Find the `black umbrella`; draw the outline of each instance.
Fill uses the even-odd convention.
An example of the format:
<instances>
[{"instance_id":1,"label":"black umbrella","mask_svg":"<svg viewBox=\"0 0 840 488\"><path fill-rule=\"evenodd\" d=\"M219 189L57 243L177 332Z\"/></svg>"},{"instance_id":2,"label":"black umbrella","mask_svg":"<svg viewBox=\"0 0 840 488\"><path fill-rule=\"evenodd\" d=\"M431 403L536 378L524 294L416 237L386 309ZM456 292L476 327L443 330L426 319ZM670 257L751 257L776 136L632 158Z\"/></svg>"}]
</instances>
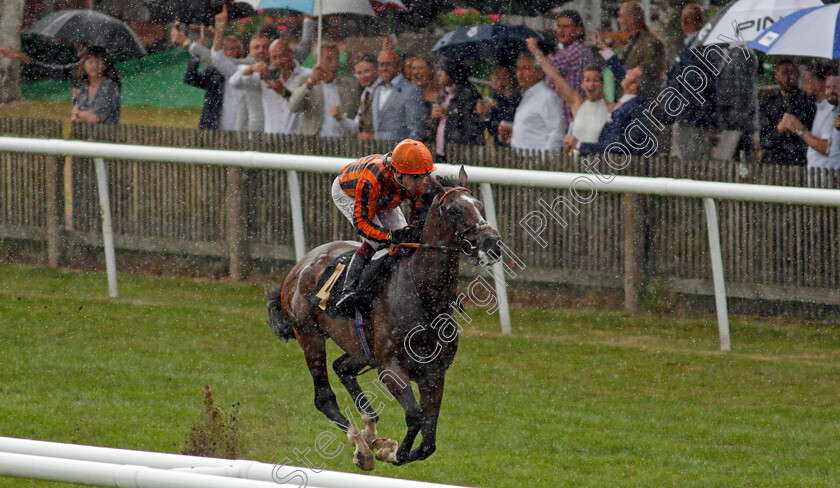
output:
<instances>
[{"instance_id":1,"label":"black umbrella","mask_svg":"<svg viewBox=\"0 0 840 488\"><path fill-rule=\"evenodd\" d=\"M464 26L446 34L436 43L432 50L441 55L456 60L467 60L476 59L510 61L515 59L521 53L527 51L525 40L532 37L537 39L540 47L544 52L550 52L556 48L544 35L525 26L515 26L496 24L486 24L486 25Z\"/></svg>"},{"instance_id":2,"label":"black umbrella","mask_svg":"<svg viewBox=\"0 0 840 488\"><path fill-rule=\"evenodd\" d=\"M150 18L153 23L167 23L177 21L185 24L204 25L213 25L215 21L215 15L222 11L222 5L227 5L228 17L230 21L255 15L256 11L249 4L228 0L143 0L150 13Z\"/></svg>"},{"instance_id":3,"label":"black umbrella","mask_svg":"<svg viewBox=\"0 0 840 488\"><path fill-rule=\"evenodd\" d=\"M552 9L567 3L570 0L483 0L479 1L466 2L482 13L491 14L489 13L529 16L540 16Z\"/></svg>"},{"instance_id":4,"label":"black umbrella","mask_svg":"<svg viewBox=\"0 0 840 488\"><path fill-rule=\"evenodd\" d=\"M50 14L40 20L27 30L26 34L39 35L59 40L81 43L89 47L100 47L106 49L112 56L121 57L126 55L141 56L147 55L145 49L136 35L131 29L119 20L99 12L91 10L66 9Z\"/></svg>"}]
</instances>

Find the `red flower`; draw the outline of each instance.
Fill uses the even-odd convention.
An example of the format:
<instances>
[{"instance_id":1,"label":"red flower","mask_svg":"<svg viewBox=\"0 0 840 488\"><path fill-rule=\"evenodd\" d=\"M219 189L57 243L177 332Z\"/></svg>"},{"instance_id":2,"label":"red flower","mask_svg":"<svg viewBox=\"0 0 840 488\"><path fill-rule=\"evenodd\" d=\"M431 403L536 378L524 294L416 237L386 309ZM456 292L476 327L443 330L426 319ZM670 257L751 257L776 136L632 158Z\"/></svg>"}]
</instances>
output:
<instances>
[{"instance_id":1,"label":"red flower","mask_svg":"<svg viewBox=\"0 0 840 488\"><path fill-rule=\"evenodd\" d=\"M490 13L489 18L495 22L498 22L500 17L498 14L491 14Z\"/></svg>"},{"instance_id":2,"label":"red flower","mask_svg":"<svg viewBox=\"0 0 840 488\"><path fill-rule=\"evenodd\" d=\"M268 15L265 19L266 23L271 24L273 24L275 20L275 19L269 16Z\"/></svg>"},{"instance_id":3,"label":"red flower","mask_svg":"<svg viewBox=\"0 0 840 488\"><path fill-rule=\"evenodd\" d=\"M240 21L240 23L245 24L243 23L247 23L249 19L247 18L241 18Z\"/></svg>"},{"instance_id":4,"label":"red flower","mask_svg":"<svg viewBox=\"0 0 840 488\"><path fill-rule=\"evenodd\" d=\"M257 13L261 15L265 14L264 13L264 9L260 9L256 11L258 12Z\"/></svg>"},{"instance_id":5,"label":"red flower","mask_svg":"<svg viewBox=\"0 0 840 488\"><path fill-rule=\"evenodd\" d=\"M286 32L288 32L288 28L286 24L278 26L280 27L278 28L285 33Z\"/></svg>"}]
</instances>

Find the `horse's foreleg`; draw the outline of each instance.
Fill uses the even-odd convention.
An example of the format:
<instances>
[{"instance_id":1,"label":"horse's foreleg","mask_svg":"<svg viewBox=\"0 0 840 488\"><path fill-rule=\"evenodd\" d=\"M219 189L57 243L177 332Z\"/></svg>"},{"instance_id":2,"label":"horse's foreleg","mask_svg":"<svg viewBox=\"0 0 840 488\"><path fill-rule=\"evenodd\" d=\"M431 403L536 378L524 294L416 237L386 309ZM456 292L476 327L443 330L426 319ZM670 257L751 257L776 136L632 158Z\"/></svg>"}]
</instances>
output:
<instances>
[{"instance_id":1,"label":"horse's foreleg","mask_svg":"<svg viewBox=\"0 0 840 488\"><path fill-rule=\"evenodd\" d=\"M422 409L423 418L422 435L422 441L419 447L411 451L406 462L411 462L417 460L423 460L429 457L436 449L436 431L439 413L441 407L444 388L444 379L442 375L439 377L426 378L418 382L418 386L420 393L420 405Z\"/></svg>"},{"instance_id":2,"label":"horse's foreleg","mask_svg":"<svg viewBox=\"0 0 840 488\"><path fill-rule=\"evenodd\" d=\"M383 447L377 454L377 459L399 465L407 462L409 454L416 438L423 424L423 417L421 409L414 396L410 383L410 379L408 375L395 361L391 361L382 371L380 375L389 391L397 400L404 409L407 429L406 435L395 453L392 444L383 443Z\"/></svg>"}]
</instances>

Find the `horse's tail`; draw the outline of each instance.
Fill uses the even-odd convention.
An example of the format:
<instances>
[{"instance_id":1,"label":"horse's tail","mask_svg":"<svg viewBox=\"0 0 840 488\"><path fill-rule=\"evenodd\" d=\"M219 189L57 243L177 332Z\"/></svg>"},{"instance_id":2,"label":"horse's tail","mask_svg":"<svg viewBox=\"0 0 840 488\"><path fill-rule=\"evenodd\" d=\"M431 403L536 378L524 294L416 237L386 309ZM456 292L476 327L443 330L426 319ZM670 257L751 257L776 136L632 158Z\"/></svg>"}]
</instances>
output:
<instances>
[{"instance_id":1,"label":"horse's tail","mask_svg":"<svg viewBox=\"0 0 840 488\"><path fill-rule=\"evenodd\" d=\"M272 289L267 285L265 295L267 303L269 318L269 325L277 337L285 342L295 337L293 326L283 312L281 305L282 286L277 286Z\"/></svg>"}]
</instances>

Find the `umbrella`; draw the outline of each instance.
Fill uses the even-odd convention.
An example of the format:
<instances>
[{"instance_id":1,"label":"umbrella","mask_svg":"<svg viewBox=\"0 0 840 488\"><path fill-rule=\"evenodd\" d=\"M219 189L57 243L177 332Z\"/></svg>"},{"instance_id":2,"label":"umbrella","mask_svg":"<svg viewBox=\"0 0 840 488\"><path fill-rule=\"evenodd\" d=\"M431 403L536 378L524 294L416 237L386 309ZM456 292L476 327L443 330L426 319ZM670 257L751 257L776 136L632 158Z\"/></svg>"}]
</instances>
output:
<instances>
[{"instance_id":1,"label":"umbrella","mask_svg":"<svg viewBox=\"0 0 840 488\"><path fill-rule=\"evenodd\" d=\"M482 0L462 3L458 4L462 6L466 4L475 8L480 12L486 14L503 14L529 16L540 16L545 14L552 9L561 6L571 0Z\"/></svg>"},{"instance_id":2,"label":"umbrella","mask_svg":"<svg viewBox=\"0 0 840 488\"><path fill-rule=\"evenodd\" d=\"M406 6L399 0L371 0L371 4L373 9L375 13L380 14L386 10L390 10L407 11Z\"/></svg>"},{"instance_id":3,"label":"umbrella","mask_svg":"<svg viewBox=\"0 0 840 488\"><path fill-rule=\"evenodd\" d=\"M474 59L499 59L505 57L511 57L527 50L525 39L532 37L537 38L540 48L545 52L550 52L556 48L544 35L525 26L516 26L497 24L485 24L487 25L464 26L448 33L439 39L432 50L440 55L459 61Z\"/></svg>"},{"instance_id":4,"label":"umbrella","mask_svg":"<svg viewBox=\"0 0 840 488\"><path fill-rule=\"evenodd\" d=\"M239 2L248 4L257 9L284 9L293 10L314 16L338 14L343 13L371 16L375 15L374 10L369 0L236 0Z\"/></svg>"},{"instance_id":5,"label":"umbrella","mask_svg":"<svg viewBox=\"0 0 840 488\"><path fill-rule=\"evenodd\" d=\"M756 37L748 46L772 55L806 56L833 59L840 59L840 5L834 4L801 10L782 18Z\"/></svg>"},{"instance_id":6,"label":"umbrella","mask_svg":"<svg viewBox=\"0 0 840 488\"><path fill-rule=\"evenodd\" d=\"M318 46L316 54L317 60L320 64L320 49L322 33L323 15L344 14L355 14L369 16L374 16L375 12L370 0L236 0L236 1L248 4L257 9L283 9L294 10L318 17ZM392 5L392 8L406 8L397 0L379 0L378 3Z\"/></svg>"},{"instance_id":7,"label":"umbrella","mask_svg":"<svg viewBox=\"0 0 840 488\"><path fill-rule=\"evenodd\" d=\"M746 42L752 41L760 33L779 19L801 9L824 5L820 0L735 0L724 7L700 30L692 46L716 44L727 44L737 39Z\"/></svg>"},{"instance_id":8,"label":"umbrella","mask_svg":"<svg viewBox=\"0 0 840 488\"><path fill-rule=\"evenodd\" d=\"M80 43L90 47L100 47L105 49L111 54L123 54L145 56L146 52L136 34L125 24L114 18L96 11L68 9L55 12L42 18L26 31L27 34L33 34L61 40Z\"/></svg>"},{"instance_id":9,"label":"umbrella","mask_svg":"<svg viewBox=\"0 0 840 488\"><path fill-rule=\"evenodd\" d=\"M206 25L212 25L216 14L220 13L223 5L227 5L228 19L233 20L252 16L256 12L246 3L235 3L231 0L143 0L150 14L150 23L166 23L177 21L185 24Z\"/></svg>"}]
</instances>

